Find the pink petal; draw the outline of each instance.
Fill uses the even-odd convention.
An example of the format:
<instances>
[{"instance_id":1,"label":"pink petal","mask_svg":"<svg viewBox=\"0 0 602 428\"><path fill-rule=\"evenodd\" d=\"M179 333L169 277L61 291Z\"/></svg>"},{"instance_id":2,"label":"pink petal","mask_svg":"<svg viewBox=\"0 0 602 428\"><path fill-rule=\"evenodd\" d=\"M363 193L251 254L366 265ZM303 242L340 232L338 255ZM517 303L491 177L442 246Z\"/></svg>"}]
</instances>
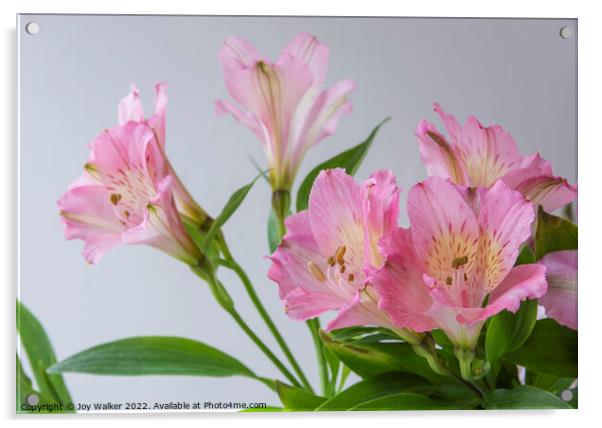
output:
<instances>
[{"instance_id":1,"label":"pink petal","mask_svg":"<svg viewBox=\"0 0 602 428\"><path fill-rule=\"evenodd\" d=\"M498 180L489 190L483 193L478 219L481 229L481 238L479 244L479 262L481 269L483 286L488 290L494 289L506 276L510 272L516 261L522 244L531 237L531 225L535 218L535 213L532 206L521 193L510 189L502 180Z\"/></svg>"},{"instance_id":2,"label":"pink petal","mask_svg":"<svg viewBox=\"0 0 602 428\"><path fill-rule=\"evenodd\" d=\"M471 324L485 320L503 310L507 310L514 313L519 309L521 301L528 299L535 299L539 298L545 294L548 287L545 276L546 267L539 264L527 264L518 266L513 268L494 291L490 294L489 303L485 308L463 308L459 310L458 319L459 323Z\"/></svg>"},{"instance_id":3,"label":"pink petal","mask_svg":"<svg viewBox=\"0 0 602 428\"><path fill-rule=\"evenodd\" d=\"M461 127L454 116L446 113L441 107L438 103L434 103L433 107L436 113L437 112L443 122L447 132L450 136L451 142L453 144L459 144L461 137Z\"/></svg>"},{"instance_id":4,"label":"pink petal","mask_svg":"<svg viewBox=\"0 0 602 428\"><path fill-rule=\"evenodd\" d=\"M294 149L294 153L291 157L293 161L298 163L307 150L335 132L337 127L338 121L341 117L352 113L352 104L346 99L347 95L356 89L355 83L351 80L344 80L336 83L319 94L308 111L304 104L300 104L293 117L292 138L296 141ZM300 124L300 131L294 132Z\"/></svg>"},{"instance_id":5,"label":"pink petal","mask_svg":"<svg viewBox=\"0 0 602 428\"><path fill-rule=\"evenodd\" d=\"M390 319L387 314L380 310L374 302L367 297L362 299L363 290L358 292L352 301L341 308L335 318L329 322L325 329L327 331L348 327L359 326L373 326L394 327Z\"/></svg>"},{"instance_id":6,"label":"pink petal","mask_svg":"<svg viewBox=\"0 0 602 428\"><path fill-rule=\"evenodd\" d=\"M470 276L476 260L479 229L474 212L454 185L438 177L432 177L414 186L410 191L408 197L408 214L412 228L412 233L417 255L425 264L426 272L440 283L445 284L451 281L461 269L454 269L455 259L466 259L462 264L462 269Z\"/></svg>"},{"instance_id":7,"label":"pink petal","mask_svg":"<svg viewBox=\"0 0 602 428\"><path fill-rule=\"evenodd\" d=\"M362 188L341 168L321 171L313 185L309 199L309 210L311 229L322 254L327 255L334 255L337 249L342 245L346 246L345 259L353 266L361 268L364 264L364 240Z\"/></svg>"},{"instance_id":8,"label":"pink petal","mask_svg":"<svg viewBox=\"0 0 602 428\"><path fill-rule=\"evenodd\" d=\"M166 125L167 95L167 83L157 83L155 86L155 114L148 119L148 124L154 131L158 140L158 142L163 149L165 148L166 136Z\"/></svg>"},{"instance_id":9,"label":"pink petal","mask_svg":"<svg viewBox=\"0 0 602 428\"><path fill-rule=\"evenodd\" d=\"M561 251L551 253L543 257L540 262L547 267L546 275L548 283L548 292L539 299L539 303L545 307L546 315L554 319L559 323L575 330L578 328L577 304L577 276L578 254L575 250L572 251Z\"/></svg>"},{"instance_id":10,"label":"pink petal","mask_svg":"<svg viewBox=\"0 0 602 428\"><path fill-rule=\"evenodd\" d=\"M379 243L379 248L387 260L386 264L373 275L369 279L381 298L378 305L380 309L387 313L396 327L410 328L418 332L429 331L436 327L434 321L426 314L432 305L432 300L422 278L423 271L421 262L416 255L410 230L400 228L384 236Z\"/></svg>"},{"instance_id":11,"label":"pink petal","mask_svg":"<svg viewBox=\"0 0 602 428\"><path fill-rule=\"evenodd\" d=\"M262 59L256 48L249 42L239 37L230 37L223 44L218 53L218 60L224 69L233 68L243 68L252 66L257 61Z\"/></svg>"},{"instance_id":12,"label":"pink petal","mask_svg":"<svg viewBox=\"0 0 602 428\"><path fill-rule=\"evenodd\" d=\"M341 306L341 301L334 296L325 293L315 292L310 292L301 288L296 288L285 296L283 300L285 304L285 310L288 317L297 320L306 320L315 318L325 312L332 310L338 310Z\"/></svg>"},{"instance_id":13,"label":"pink petal","mask_svg":"<svg viewBox=\"0 0 602 428\"><path fill-rule=\"evenodd\" d=\"M384 261L378 247L378 241L385 234L396 230L399 214L399 197L400 189L397 185L393 172L389 170L383 170L373 173L364 185L365 192L364 203L364 251L366 259L365 263L377 268L381 266Z\"/></svg>"},{"instance_id":14,"label":"pink petal","mask_svg":"<svg viewBox=\"0 0 602 428\"><path fill-rule=\"evenodd\" d=\"M176 208L173 196L173 187L174 181L171 176L166 176L158 183L156 196L149 201L144 219L138 226L124 231L122 235L123 242L127 244L144 244L152 246L191 265L197 264L201 257L200 252L185 231Z\"/></svg>"},{"instance_id":15,"label":"pink petal","mask_svg":"<svg viewBox=\"0 0 602 428\"><path fill-rule=\"evenodd\" d=\"M423 119L418 124L415 134L419 140L419 147L421 158L429 175L443 178L450 179L455 183L462 184L465 182L465 174L462 163L460 162L453 146L448 143L444 136L439 133L434 125Z\"/></svg>"},{"instance_id":16,"label":"pink petal","mask_svg":"<svg viewBox=\"0 0 602 428\"><path fill-rule=\"evenodd\" d=\"M314 290L321 290L322 286L308 270L307 264L310 260L318 263L318 267L326 270L326 263L320 264L320 260L314 260L319 253L319 249L312 232L308 211L303 211L286 218L286 224L287 232L280 246L270 258L272 264L268 272L268 277L279 285L279 295L281 299L299 287L308 287Z\"/></svg>"},{"instance_id":17,"label":"pink petal","mask_svg":"<svg viewBox=\"0 0 602 428\"><path fill-rule=\"evenodd\" d=\"M231 113L234 118L245 125L254 133L255 133L265 147L268 143L270 136L264 125L255 116L250 113L243 111L234 105L224 100L218 100L215 104L215 111L217 115L228 113Z\"/></svg>"},{"instance_id":18,"label":"pink petal","mask_svg":"<svg viewBox=\"0 0 602 428\"><path fill-rule=\"evenodd\" d=\"M522 159L514 139L510 134L506 132L498 125L483 127L475 117L471 116L462 128L457 148L458 152L464 163L470 182L471 186L489 187L498 179L502 177L509 171L519 166Z\"/></svg>"},{"instance_id":19,"label":"pink petal","mask_svg":"<svg viewBox=\"0 0 602 428\"><path fill-rule=\"evenodd\" d=\"M115 215L110 200L110 192L102 186L95 184L91 184L87 178L79 178L62 196L57 203L59 209L62 216L65 238L69 240L80 239L84 241L84 257L89 263L94 264L109 250L121 242L121 232L124 228Z\"/></svg>"},{"instance_id":20,"label":"pink petal","mask_svg":"<svg viewBox=\"0 0 602 428\"><path fill-rule=\"evenodd\" d=\"M283 51L281 57L288 54L304 61L309 67L314 77L314 85L321 85L324 81L328 70L329 50L327 46L319 42L315 36L308 33L301 33L295 37Z\"/></svg>"},{"instance_id":21,"label":"pink petal","mask_svg":"<svg viewBox=\"0 0 602 428\"><path fill-rule=\"evenodd\" d=\"M139 122L144 120L144 116L143 107L140 98L138 89L133 84L129 93L129 94L120 101L118 107L118 123L121 125L129 121Z\"/></svg>"},{"instance_id":22,"label":"pink petal","mask_svg":"<svg viewBox=\"0 0 602 428\"><path fill-rule=\"evenodd\" d=\"M577 188L569 184L566 179L547 174L539 169L529 167L511 171L503 177L504 182L514 189L522 193L535 205L540 205L548 212L552 212L561 207L575 200L577 196Z\"/></svg>"}]
</instances>

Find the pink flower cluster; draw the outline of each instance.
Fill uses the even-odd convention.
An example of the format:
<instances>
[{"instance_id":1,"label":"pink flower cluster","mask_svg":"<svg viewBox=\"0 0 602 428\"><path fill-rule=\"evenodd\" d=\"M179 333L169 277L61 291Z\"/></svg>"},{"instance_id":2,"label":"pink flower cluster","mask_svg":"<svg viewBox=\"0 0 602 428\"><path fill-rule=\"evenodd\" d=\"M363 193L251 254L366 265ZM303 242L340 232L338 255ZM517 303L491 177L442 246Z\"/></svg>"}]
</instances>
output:
<instances>
[{"instance_id":1,"label":"pink flower cluster","mask_svg":"<svg viewBox=\"0 0 602 428\"><path fill-rule=\"evenodd\" d=\"M323 171L314 182L307 210L289 217L286 223L288 232L271 259L270 278L277 283L288 317L304 321L328 311L336 311L336 316L327 326L327 330L358 325L374 325L418 333L441 328L459 348L473 349L485 320L503 310L517 311L522 300L541 298L550 316L576 329L576 312L574 300L567 301L576 268L576 254L549 258L541 263L514 266L522 246L530 238L537 204L552 211L576 198L576 189L561 178L553 176L550 165L538 155L521 157L513 138L499 126L484 127L472 116L462 128L436 104L434 109L441 115L452 138L451 144L429 122L421 121L416 132L422 156L430 177L411 188L406 202L410 228L398 228L399 190L391 171L378 171L361 185L341 169ZM546 280L546 266L554 273ZM551 288L558 283L564 288Z\"/></svg>"}]
</instances>

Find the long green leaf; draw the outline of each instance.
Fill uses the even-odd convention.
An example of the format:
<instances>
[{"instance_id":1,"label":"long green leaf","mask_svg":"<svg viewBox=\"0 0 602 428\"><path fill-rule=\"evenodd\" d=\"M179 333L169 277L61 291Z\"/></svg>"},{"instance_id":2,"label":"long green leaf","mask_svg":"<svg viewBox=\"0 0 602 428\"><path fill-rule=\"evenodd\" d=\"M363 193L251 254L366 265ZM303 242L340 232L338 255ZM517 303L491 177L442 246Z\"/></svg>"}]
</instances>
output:
<instances>
[{"instance_id":1,"label":"long green leaf","mask_svg":"<svg viewBox=\"0 0 602 428\"><path fill-rule=\"evenodd\" d=\"M578 247L578 229L576 225L568 220L546 213L540 205L538 213L538 220L535 241L535 256L538 261L548 253L565 250L576 250Z\"/></svg>"},{"instance_id":2,"label":"long green leaf","mask_svg":"<svg viewBox=\"0 0 602 428\"><path fill-rule=\"evenodd\" d=\"M348 367L363 378L373 377L387 372L402 372L415 374L435 383L447 382L447 378L432 371L426 360L415 353L411 346L405 343L347 344L333 340L331 336L323 331L320 331L320 336L324 344L331 351Z\"/></svg>"},{"instance_id":3,"label":"long green leaf","mask_svg":"<svg viewBox=\"0 0 602 428\"><path fill-rule=\"evenodd\" d=\"M310 171L301 184L297 192L296 208L297 212L307 209L309 196L314 181L321 171L325 169L344 168L348 174L353 175L357 172L373 141L381 126L385 124L390 118L389 116L376 126L365 140L361 143L325 161Z\"/></svg>"},{"instance_id":4,"label":"long green leaf","mask_svg":"<svg viewBox=\"0 0 602 428\"><path fill-rule=\"evenodd\" d=\"M371 378L363 380L351 386L334 397L325 402L315 410L321 411L348 410L369 401L382 397L402 392L418 392L431 391L433 387L422 378L411 374L395 372L393 373L387 373Z\"/></svg>"},{"instance_id":5,"label":"long green leaf","mask_svg":"<svg viewBox=\"0 0 602 428\"><path fill-rule=\"evenodd\" d=\"M499 389L489 394L484 401L484 405L486 409L543 409L547 408L562 409L566 409L571 408L568 404L556 396L547 391L529 386L523 385L511 390L505 389Z\"/></svg>"},{"instance_id":6,"label":"long green leaf","mask_svg":"<svg viewBox=\"0 0 602 428\"><path fill-rule=\"evenodd\" d=\"M407 410L434 410L449 409L454 407L444 403L436 401L426 396L414 393L403 392L374 399L363 403L351 409L355 411L384 411Z\"/></svg>"},{"instance_id":7,"label":"long green leaf","mask_svg":"<svg viewBox=\"0 0 602 428\"><path fill-rule=\"evenodd\" d=\"M47 374L46 369L56 363L57 359L49 339L42 325L30 311L21 303L17 300L17 329L24 349L27 355L32 371L40 392L47 397L51 397L58 402L67 403L72 402L71 398L61 374Z\"/></svg>"},{"instance_id":8,"label":"long green leaf","mask_svg":"<svg viewBox=\"0 0 602 428\"><path fill-rule=\"evenodd\" d=\"M539 373L527 369L525 378L526 384L542 389L546 390L556 395L560 394L564 391L570 388L574 380L569 378L564 378L556 376Z\"/></svg>"},{"instance_id":9,"label":"long green leaf","mask_svg":"<svg viewBox=\"0 0 602 428\"><path fill-rule=\"evenodd\" d=\"M578 343L576 331L560 325L552 319L542 319L537 322L528 340L517 350L503 357L514 363L525 367L536 372L567 378L577 378L578 372L577 367Z\"/></svg>"},{"instance_id":10,"label":"long green leaf","mask_svg":"<svg viewBox=\"0 0 602 428\"><path fill-rule=\"evenodd\" d=\"M287 410L304 411L310 411L315 409L323 403L327 398L317 396L300 388L295 387L276 381L276 390L282 403Z\"/></svg>"},{"instance_id":11,"label":"long green leaf","mask_svg":"<svg viewBox=\"0 0 602 428\"><path fill-rule=\"evenodd\" d=\"M232 194L221 212L214 221L210 229L209 229L202 245L203 250L207 250L209 246L221 228L234 213L242 203L257 180L262 175L260 174L254 178L251 182L241 187Z\"/></svg>"},{"instance_id":12,"label":"long green leaf","mask_svg":"<svg viewBox=\"0 0 602 428\"><path fill-rule=\"evenodd\" d=\"M253 372L239 361L219 350L203 343L188 339L175 337L146 336L129 338L103 344L88 349L74 355L56 364L48 370L53 373L72 372L106 375L123 375L127 376L146 375L184 375L222 377L239 375L258 379Z\"/></svg>"}]
</instances>

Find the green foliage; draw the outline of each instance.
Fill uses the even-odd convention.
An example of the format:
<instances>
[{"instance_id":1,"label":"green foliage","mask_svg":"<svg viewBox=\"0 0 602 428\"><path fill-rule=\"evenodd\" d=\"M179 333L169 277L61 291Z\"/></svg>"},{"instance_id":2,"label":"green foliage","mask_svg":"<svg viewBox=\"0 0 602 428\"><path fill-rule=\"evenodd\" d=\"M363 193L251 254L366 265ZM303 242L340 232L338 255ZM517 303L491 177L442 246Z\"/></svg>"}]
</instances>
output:
<instances>
[{"instance_id":1,"label":"green foliage","mask_svg":"<svg viewBox=\"0 0 602 428\"><path fill-rule=\"evenodd\" d=\"M339 358L344 364L361 377L366 378L389 372L402 372L414 374L435 383L445 382L446 378L432 371L425 359L417 355L411 346L405 343L384 343L380 342L367 344L363 343L346 343L334 340L331 336L323 331L320 331L320 337L325 346Z\"/></svg>"},{"instance_id":2,"label":"green foliage","mask_svg":"<svg viewBox=\"0 0 602 428\"><path fill-rule=\"evenodd\" d=\"M393 372L384 374L363 380L351 386L340 393L321 404L322 405L316 409L321 411L348 410L372 400L383 397L403 392L432 392L433 386L425 382L425 380L417 376L406 373Z\"/></svg>"},{"instance_id":3,"label":"green foliage","mask_svg":"<svg viewBox=\"0 0 602 428\"><path fill-rule=\"evenodd\" d=\"M214 221L207 233L202 244L203 253L206 254L213 240L221 229L221 228L240 206L257 180L262 175L260 174L254 178L251 182L241 187L232 194L221 212Z\"/></svg>"},{"instance_id":4,"label":"green foliage","mask_svg":"<svg viewBox=\"0 0 602 428\"><path fill-rule=\"evenodd\" d=\"M73 402L61 374L47 374L46 369L56 363L56 356L49 339L42 325L37 319L21 302L16 301L17 329L23 349L27 355L38 390L33 387L31 380L24 372L19 357L17 357L17 405L18 411L22 411L20 405L29 394L36 394L39 399L39 404L68 403Z\"/></svg>"},{"instance_id":5,"label":"green foliage","mask_svg":"<svg viewBox=\"0 0 602 428\"><path fill-rule=\"evenodd\" d=\"M538 221L535 239L535 256L536 260L540 260L545 255L552 252L566 250L576 250L578 247L578 229L576 225L568 220L547 213L539 206L538 217Z\"/></svg>"},{"instance_id":6,"label":"green foliage","mask_svg":"<svg viewBox=\"0 0 602 428\"><path fill-rule=\"evenodd\" d=\"M488 394L484 402L485 409L543 409L547 408L560 409L564 409L571 408L568 404L558 397L547 391L529 386L524 385L510 390L506 389L499 389Z\"/></svg>"},{"instance_id":7,"label":"green foliage","mask_svg":"<svg viewBox=\"0 0 602 428\"><path fill-rule=\"evenodd\" d=\"M288 385L277 381L276 384L276 391L280 399L286 410L303 411L307 411L314 410L327 400L326 398L317 396L306 391L306 390Z\"/></svg>"},{"instance_id":8,"label":"green foliage","mask_svg":"<svg viewBox=\"0 0 602 428\"><path fill-rule=\"evenodd\" d=\"M106 375L185 375L221 377L239 375L257 379L254 373L239 361L219 350L203 343L184 338L170 337L149 336L128 338L95 346L74 355L51 367L48 371L54 373L73 372Z\"/></svg>"},{"instance_id":9,"label":"green foliage","mask_svg":"<svg viewBox=\"0 0 602 428\"><path fill-rule=\"evenodd\" d=\"M485 346L487 358L491 365L495 365L502 356L519 348L527 339L531 333L535 325L537 316L537 300L527 300L522 303L518 311L514 314L508 311L503 311L490 319L486 334Z\"/></svg>"},{"instance_id":10,"label":"green foliage","mask_svg":"<svg viewBox=\"0 0 602 428\"><path fill-rule=\"evenodd\" d=\"M348 174L353 175L357 172L373 141L381 126L385 124L390 118L386 118L379 124L375 127L365 141L327 160L311 170L302 182L297 192L296 208L297 212L307 209L309 196L314 181L321 171L325 169L344 168Z\"/></svg>"},{"instance_id":11,"label":"green foliage","mask_svg":"<svg viewBox=\"0 0 602 428\"><path fill-rule=\"evenodd\" d=\"M504 358L518 365L523 366L535 372L561 377L576 378L578 373L577 366L577 332L561 325L552 319L543 319L536 322L533 332L524 344L514 352L507 354Z\"/></svg>"}]
</instances>

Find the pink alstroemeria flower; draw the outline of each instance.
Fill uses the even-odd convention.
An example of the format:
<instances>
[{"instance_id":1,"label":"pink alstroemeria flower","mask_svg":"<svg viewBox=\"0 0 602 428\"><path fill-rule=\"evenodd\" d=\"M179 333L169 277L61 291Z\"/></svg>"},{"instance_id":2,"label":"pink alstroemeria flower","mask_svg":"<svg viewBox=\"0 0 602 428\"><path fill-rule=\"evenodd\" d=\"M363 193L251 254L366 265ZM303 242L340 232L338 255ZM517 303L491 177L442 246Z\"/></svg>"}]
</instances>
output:
<instances>
[{"instance_id":1,"label":"pink alstroemeria flower","mask_svg":"<svg viewBox=\"0 0 602 428\"><path fill-rule=\"evenodd\" d=\"M382 266L384 260L377 248L377 242L386 233L396 228L399 209L399 190L391 171L377 171L361 186L342 169L323 170L316 179L310 195L308 209L287 218L286 223L288 231L276 252L270 257L272 265L267 276L278 284L280 297L285 304L285 309L289 317L299 320L311 319L327 311L338 311L337 316L327 325L327 330L356 325L373 325L392 326L390 318L377 307L378 296L373 288L367 284L367 274Z\"/></svg>"},{"instance_id":2,"label":"pink alstroemeria flower","mask_svg":"<svg viewBox=\"0 0 602 428\"><path fill-rule=\"evenodd\" d=\"M158 142L158 149L163 152L166 166L173 179L173 191L178 211L192 222L200 226L204 224L208 219L211 220L208 215L198 204L190 194L177 175L174 171L165 153L166 137L167 83L157 83L155 86L155 113L147 119L144 116L144 112L138 89L133 85L128 95L121 100L118 106L118 123L122 125L130 121L147 124L154 132L156 141Z\"/></svg>"},{"instance_id":3,"label":"pink alstroemeria flower","mask_svg":"<svg viewBox=\"0 0 602 428\"><path fill-rule=\"evenodd\" d=\"M420 332L441 328L459 349L473 350L484 321L504 309L514 312L519 308L521 300L541 297L546 291L545 266L538 264L529 264L513 267L518 256L520 245L530 237L535 210L520 192L511 190L501 179L489 188L470 189L455 185L438 177L431 177L412 188L408 196L408 212L411 228L394 230L379 242L380 250L387 261L384 267L371 276L370 281L381 297L379 307L386 312L398 327L408 327Z\"/></svg>"},{"instance_id":4,"label":"pink alstroemeria flower","mask_svg":"<svg viewBox=\"0 0 602 428\"><path fill-rule=\"evenodd\" d=\"M327 46L319 42L314 35L303 33L294 38L282 52L276 62L271 62L262 56L252 44L238 37L231 37L225 41L218 55L228 92L239 106L223 101L216 101L216 112L220 114L228 112L254 132L260 140L267 155L271 185L274 191L280 190L289 191L304 155L308 149L335 132L338 120L342 115L351 113L352 107L346 96L356 88L352 80L339 81L327 89L322 90L328 67L329 51Z\"/></svg>"},{"instance_id":5,"label":"pink alstroemeria flower","mask_svg":"<svg viewBox=\"0 0 602 428\"><path fill-rule=\"evenodd\" d=\"M104 253L119 244L146 244L157 248L191 265L198 263L202 256L185 231L176 206L177 181L164 154L160 137L162 128L151 127L152 120L147 121L125 120L142 116L141 107L135 102L122 102L120 106L120 124L102 132L90 143L90 156L83 174L72 183L57 203L65 228L65 238L70 239L82 239L84 243L84 258L92 264L98 261ZM131 92L130 99L137 96L136 90Z\"/></svg>"},{"instance_id":6,"label":"pink alstroemeria flower","mask_svg":"<svg viewBox=\"0 0 602 428\"><path fill-rule=\"evenodd\" d=\"M423 119L419 123L415 133L419 140L421 157L429 175L449 179L455 183L470 187L489 187L501 178L510 187L521 192L535 205L541 205L546 211L551 212L573 201L578 193L576 187L569 184L566 179L554 176L551 165L538 154L523 156L519 153L515 139L499 125L483 127L475 116L469 117L464 126L460 126L455 117L444 112L436 102L434 107L444 124L450 139L449 141L440 133L434 125Z\"/></svg>"},{"instance_id":7,"label":"pink alstroemeria flower","mask_svg":"<svg viewBox=\"0 0 602 428\"><path fill-rule=\"evenodd\" d=\"M578 254L576 250L569 251L561 251L550 253L542 258L540 261L547 269L546 274L549 287L547 293L539 299L539 303L545 307L546 315L559 323L577 331L578 324L577 309L577 276Z\"/></svg>"}]
</instances>

